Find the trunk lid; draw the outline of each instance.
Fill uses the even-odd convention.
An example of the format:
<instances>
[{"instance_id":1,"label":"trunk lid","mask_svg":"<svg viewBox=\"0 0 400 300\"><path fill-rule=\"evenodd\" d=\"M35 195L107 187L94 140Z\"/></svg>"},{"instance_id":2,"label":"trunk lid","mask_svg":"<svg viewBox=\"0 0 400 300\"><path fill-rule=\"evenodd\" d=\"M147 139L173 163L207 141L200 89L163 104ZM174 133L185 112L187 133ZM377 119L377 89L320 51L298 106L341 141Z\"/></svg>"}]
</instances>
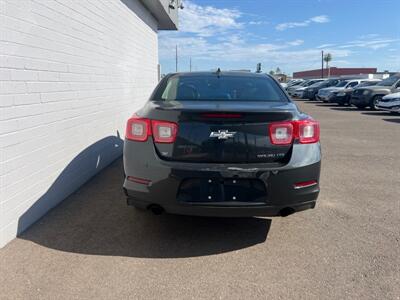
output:
<instances>
[{"instance_id":1,"label":"trunk lid","mask_svg":"<svg viewBox=\"0 0 400 300\"><path fill-rule=\"evenodd\" d=\"M291 103L248 102L220 101L213 102L189 101L181 102L149 102L146 113L150 119L170 121L178 124L178 133L175 142L171 144L155 143L155 147L159 156L163 159L174 161L201 163L281 163L289 160L292 146L281 146L271 144L269 136L268 123L291 120L296 119L297 107Z\"/></svg>"}]
</instances>

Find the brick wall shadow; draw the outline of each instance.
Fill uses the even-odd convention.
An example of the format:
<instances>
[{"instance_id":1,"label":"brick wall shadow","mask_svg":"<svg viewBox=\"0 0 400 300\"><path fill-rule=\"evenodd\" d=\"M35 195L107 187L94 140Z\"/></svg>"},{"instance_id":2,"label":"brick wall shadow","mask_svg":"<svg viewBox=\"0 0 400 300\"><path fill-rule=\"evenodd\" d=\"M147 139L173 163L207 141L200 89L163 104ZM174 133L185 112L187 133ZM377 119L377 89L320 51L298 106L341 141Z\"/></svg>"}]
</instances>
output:
<instances>
[{"instance_id":1,"label":"brick wall shadow","mask_svg":"<svg viewBox=\"0 0 400 300\"><path fill-rule=\"evenodd\" d=\"M122 155L123 141L117 132L117 136L109 136L102 139L91 145L78 154L64 169L46 192L23 214L19 218L17 232L18 235L25 231L31 225L47 213L51 209L56 206L70 195L76 191L84 184L99 172L115 160Z\"/></svg>"}]
</instances>

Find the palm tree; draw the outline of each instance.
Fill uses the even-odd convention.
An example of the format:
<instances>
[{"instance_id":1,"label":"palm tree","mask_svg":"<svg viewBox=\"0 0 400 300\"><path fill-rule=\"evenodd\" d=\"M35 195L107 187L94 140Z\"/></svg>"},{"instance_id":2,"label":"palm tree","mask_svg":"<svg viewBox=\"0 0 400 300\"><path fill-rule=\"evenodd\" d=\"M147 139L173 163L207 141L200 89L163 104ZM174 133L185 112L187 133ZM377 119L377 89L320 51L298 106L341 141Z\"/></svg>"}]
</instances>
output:
<instances>
[{"instance_id":1,"label":"palm tree","mask_svg":"<svg viewBox=\"0 0 400 300\"><path fill-rule=\"evenodd\" d=\"M330 77L330 73L329 62L332 61L332 55L329 53L326 54L326 56L325 54L323 59L326 63L326 68L328 71L328 77Z\"/></svg>"}]
</instances>

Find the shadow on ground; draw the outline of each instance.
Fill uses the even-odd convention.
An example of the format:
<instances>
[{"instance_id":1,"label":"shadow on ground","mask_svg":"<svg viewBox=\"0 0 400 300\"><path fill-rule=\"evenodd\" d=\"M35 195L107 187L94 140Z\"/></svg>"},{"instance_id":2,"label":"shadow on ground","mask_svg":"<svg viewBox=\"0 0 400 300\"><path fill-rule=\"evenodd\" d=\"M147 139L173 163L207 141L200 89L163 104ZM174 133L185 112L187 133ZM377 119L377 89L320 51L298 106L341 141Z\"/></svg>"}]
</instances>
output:
<instances>
[{"instance_id":1,"label":"shadow on ground","mask_svg":"<svg viewBox=\"0 0 400 300\"><path fill-rule=\"evenodd\" d=\"M316 106L325 107L335 107L335 108L339 106L337 104L329 103L318 103L320 104L316 104Z\"/></svg>"},{"instance_id":2,"label":"shadow on ground","mask_svg":"<svg viewBox=\"0 0 400 300\"><path fill-rule=\"evenodd\" d=\"M367 111L370 109L360 109L355 107L347 106L337 106L335 107L330 107L331 110L342 111L356 111L358 112Z\"/></svg>"},{"instance_id":3,"label":"shadow on ground","mask_svg":"<svg viewBox=\"0 0 400 300\"><path fill-rule=\"evenodd\" d=\"M382 116L382 117L390 115L391 114L385 111L371 111L369 112L362 112L362 114L369 116Z\"/></svg>"},{"instance_id":4,"label":"shadow on ground","mask_svg":"<svg viewBox=\"0 0 400 300\"><path fill-rule=\"evenodd\" d=\"M167 215L155 216L149 212L143 212L127 206L122 190L123 176L123 170L122 159L118 159L63 202L19 237L46 247L63 251L93 255L104 255L155 258L166 258L189 257L216 254L245 248L265 241L267 237L271 223L270 219L254 218L207 218Z\"/></svg>"},{"instance_id":5,"label":"shadow on ground","mask_svg":"<svg viewBox=\"0 0 400 300\"><path fill-rule=\"evenodd\" d=\"M389 122L396 123L400 124L400 118L393 118L391 119L382 119L385 121Z\"/></svg>"}]
</instances>

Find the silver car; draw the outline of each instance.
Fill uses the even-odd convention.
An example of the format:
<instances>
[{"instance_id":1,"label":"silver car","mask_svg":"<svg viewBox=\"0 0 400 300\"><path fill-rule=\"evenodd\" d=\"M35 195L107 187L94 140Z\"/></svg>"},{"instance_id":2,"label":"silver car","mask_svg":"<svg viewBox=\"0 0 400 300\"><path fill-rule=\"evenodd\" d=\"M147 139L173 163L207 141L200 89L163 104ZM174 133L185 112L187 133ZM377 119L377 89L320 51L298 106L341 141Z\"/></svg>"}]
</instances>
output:
<instances>
[{"instance_id":1,"label":"silver car","mask_svg":"<svg viewBox=\"0 0 400 300\"><path fill-rule=\"evenodd\" d=\"M388 111L394 113L400 113L400 92L395 93L384 96L381 100L378 101L377 105L376 105L378 109Z\"/></svg>"},{"instance_id":2,"label":"silver car","mask_svg":"<svg viewBox=\"0 0 400 300\"><path fill-rule=\"evenodd\" d=\"M313 84L323 80L324 79L310 79L312 80L307 80L298 85L293 85L295 86L288 87L287 91L289 95L296 97L302 97L302 91L307 87Z\"/></svg>"}]
</instances>

